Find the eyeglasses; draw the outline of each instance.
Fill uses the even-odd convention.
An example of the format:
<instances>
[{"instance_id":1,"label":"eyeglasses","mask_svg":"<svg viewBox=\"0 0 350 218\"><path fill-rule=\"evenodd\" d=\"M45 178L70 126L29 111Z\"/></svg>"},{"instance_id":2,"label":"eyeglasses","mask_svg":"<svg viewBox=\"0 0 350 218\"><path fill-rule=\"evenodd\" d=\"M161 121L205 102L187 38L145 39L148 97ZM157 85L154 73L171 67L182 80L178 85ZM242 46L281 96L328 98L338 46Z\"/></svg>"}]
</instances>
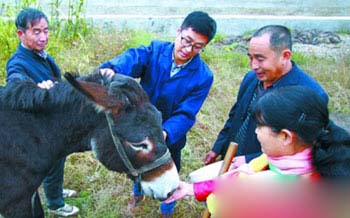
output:
<instances>
[{"instance_id":1,"label":"eyeglasses","mask_svg":"<svg viewBox=\"0 0 350 218\"><path fill-rule=\"evenodd\" d=\"M185 37L181 35L181 45L187 48L187 47L191 47L191 51L192 50L195 52L200 52L205 46L205 44L201 43L195 43L190 40L191 39L185 38Z\"/></svg>"}]
</instances>

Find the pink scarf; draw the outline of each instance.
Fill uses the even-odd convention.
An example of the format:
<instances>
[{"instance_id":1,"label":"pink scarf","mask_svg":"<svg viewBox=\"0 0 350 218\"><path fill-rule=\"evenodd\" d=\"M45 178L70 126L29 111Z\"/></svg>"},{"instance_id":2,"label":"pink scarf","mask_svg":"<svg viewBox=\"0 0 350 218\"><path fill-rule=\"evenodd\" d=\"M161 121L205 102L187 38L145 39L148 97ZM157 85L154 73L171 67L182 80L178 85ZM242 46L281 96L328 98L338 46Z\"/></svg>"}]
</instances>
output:
<instances>
[{"instance_id":1,"label":"pink scarf","mask_svg":"<svg viewBox=\"0 0 350 218\"><path fill-rule=\"evenodd\" d=\"M289 155L277 157L273 157L267 156L268 160L268 162L278 169L281 174L295 174L299 175L308 173L313 172L314 168L312 164L312 150L311 148L307 148L301 152L297 153L293 155Z\"/></svg>"}]
</instances>

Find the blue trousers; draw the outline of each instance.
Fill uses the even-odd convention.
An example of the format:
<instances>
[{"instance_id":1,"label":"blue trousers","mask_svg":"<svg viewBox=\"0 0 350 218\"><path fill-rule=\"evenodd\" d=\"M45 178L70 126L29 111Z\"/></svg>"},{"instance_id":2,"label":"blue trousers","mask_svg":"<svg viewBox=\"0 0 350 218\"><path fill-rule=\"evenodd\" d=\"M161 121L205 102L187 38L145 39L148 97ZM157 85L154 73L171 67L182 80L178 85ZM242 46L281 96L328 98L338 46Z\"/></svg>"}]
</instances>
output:
<instances>
[{"instance_id":1,"label":"blue trousers","mask_svg":"<svg viewBox=\"0 0 350 218\"><path fill-rule=\"evenodd\" d=\"M174 208L176 204L176 200L175 202L173 202L169 204L167 204L163 202L160 203L160 209L162 213L167 214L172 214L174 212ZM133 183L133 192L135 196L143 196L143 192L138 189L136 183Z\"/></svg>"},{"instance_id":2,"label":"blue trousers","mask_svg":"<svg viewBox=\"0 0 350 218\"><path fill-rule=\"evenodd\" d=\"M62 194L63 188L64 166L66 158L67 157L64 157L56 162L52 168L50 170L47 176L44 178L43 183L43 187L47 201L47 207L50 209L54 210L63 206L64 206L64 200Z\"/></svg>"}]
</instances>

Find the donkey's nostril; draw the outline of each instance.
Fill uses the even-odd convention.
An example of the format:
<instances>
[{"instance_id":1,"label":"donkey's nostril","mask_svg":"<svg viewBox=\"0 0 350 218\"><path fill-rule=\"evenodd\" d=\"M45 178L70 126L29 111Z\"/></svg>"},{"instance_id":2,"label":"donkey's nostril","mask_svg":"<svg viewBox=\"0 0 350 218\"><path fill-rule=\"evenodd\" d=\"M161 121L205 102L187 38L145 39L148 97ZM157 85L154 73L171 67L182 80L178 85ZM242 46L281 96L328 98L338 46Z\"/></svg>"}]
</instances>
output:
<instances>
[{"instance_id":1,"label":"donkey's nostril","mask_svg":"<svg viewBox=\"0 0 350 218\"><path fill-rule=\"evenodd\" d=\"M167 198L171 197L172 195L176 190L175 188L174 190L173 190L167 194Z\"/></svg>"}]
</instances>

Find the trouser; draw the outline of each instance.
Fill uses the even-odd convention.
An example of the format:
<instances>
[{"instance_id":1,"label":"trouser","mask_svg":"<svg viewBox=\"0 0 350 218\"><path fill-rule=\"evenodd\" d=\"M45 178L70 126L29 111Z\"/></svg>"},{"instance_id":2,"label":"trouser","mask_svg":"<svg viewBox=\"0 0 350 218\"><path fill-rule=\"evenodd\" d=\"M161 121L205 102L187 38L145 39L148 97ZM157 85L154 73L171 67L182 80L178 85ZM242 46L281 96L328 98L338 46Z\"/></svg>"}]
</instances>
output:
<instances>
[{"instance_id":1,"label":"trouser","mask_svg":"<svg viewBox=\"0 0 350 218\"><path fill-rule=\"evenodd\" d=\"M169 149L171 156L177 168L178 172L180 172L181 166L181 149ZM174 208L176 204L176 201L173 202L168 204L167 204L163 202L160 203L160 209L161 213L166 214L171 214L174 212ZM139 190L136 183L133 183L133 190L134 196L143 196L143 194L142 190ZM183 147L182 145L181 148Z\"/></svg>"},{"instance_id":2,"label":"trouser","mask_svg":"<svg viewBox=\"0 0 350 218\"><path fill-rule=\"evenodd\" d=\"M47 201L47 207L50 209L54 210L56 209L64 206L64 201L62 193L63 189L64 167L66 157L63 158L58 160L50 170L47 176L44 178L43 183L43 187Z\"/></svg>"}]
</instances>

